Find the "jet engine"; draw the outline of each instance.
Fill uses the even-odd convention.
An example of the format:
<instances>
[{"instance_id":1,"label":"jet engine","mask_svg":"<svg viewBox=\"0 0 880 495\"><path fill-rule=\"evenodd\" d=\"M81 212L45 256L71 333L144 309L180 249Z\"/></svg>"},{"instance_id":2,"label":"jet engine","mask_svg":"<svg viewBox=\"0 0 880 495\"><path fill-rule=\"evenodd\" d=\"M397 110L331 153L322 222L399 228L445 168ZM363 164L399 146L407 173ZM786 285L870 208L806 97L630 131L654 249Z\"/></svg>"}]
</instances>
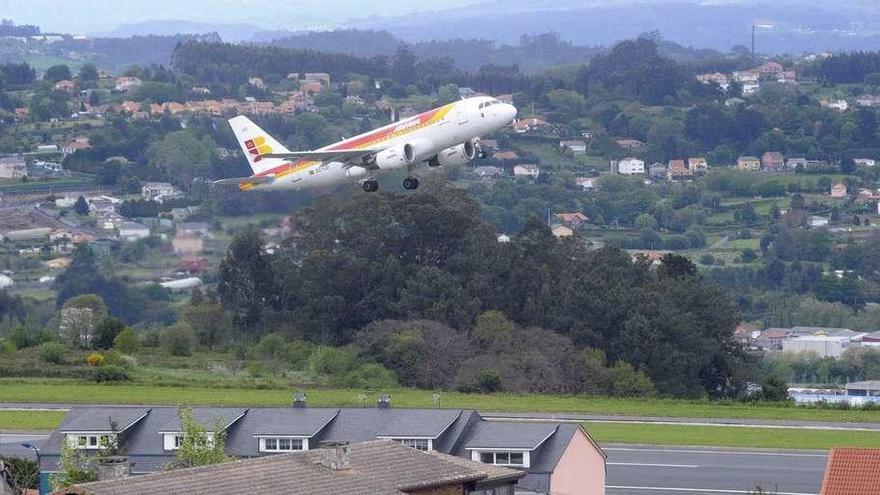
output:
<instances>
[{"instance_id":1,"label":"jet engine","mask_svg":"<svg viewBox=\"0 0 880 495\"><path fill-rule=\"evenodd\" d=\"M427 163L431 166L439 166L462 165L474 159L476 155L476 149L472 142L468 141L459 145L444 149L433 159Z\"/></svg>"},{"instance_id":2,"label":"jet engine","mask_svg":"<svg viewBox=\"0 0 880 495\"><path fill-rule=\"evenodd\" d=\"M412 151L407 149L408 143L383 150L376 154L375 159L375 163L378 168L383 170L387 170L399 168L413 162L413 158Z\"/></svg>"}]
</instances>

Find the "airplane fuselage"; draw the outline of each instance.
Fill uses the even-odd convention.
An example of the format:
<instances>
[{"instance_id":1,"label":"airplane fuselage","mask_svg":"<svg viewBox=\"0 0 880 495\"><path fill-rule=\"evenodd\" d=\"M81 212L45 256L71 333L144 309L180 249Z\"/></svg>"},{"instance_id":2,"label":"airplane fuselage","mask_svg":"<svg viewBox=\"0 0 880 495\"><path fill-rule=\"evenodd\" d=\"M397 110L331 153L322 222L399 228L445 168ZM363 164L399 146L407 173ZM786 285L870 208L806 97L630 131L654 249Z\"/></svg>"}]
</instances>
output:
<instances>
[{"instance_id":1,"label":"airplane fuselage","mask_svg":"<svg viewBox=\"0 0 880 495\"><path fill-rule=\"evenodd\" d=\"M325 146L316 151L336 151L366 149L392 149L407 146L407 150L416 153L412 162L400 167L388 168L378 167L374 162L354 163L342 161L286 160L255 175L274 178L269 182L261 183L245 183L240 186L242 190L296 190L327 186L348 181L364 180L395 168L411 168L424 163L436 164L436 157L444 150L470 142L479 137L496 131L512 122L517 110L511 105L502 103L490 97L476 97L455 102L399 121L360 135Z\"/></svg>"}]
</instances>

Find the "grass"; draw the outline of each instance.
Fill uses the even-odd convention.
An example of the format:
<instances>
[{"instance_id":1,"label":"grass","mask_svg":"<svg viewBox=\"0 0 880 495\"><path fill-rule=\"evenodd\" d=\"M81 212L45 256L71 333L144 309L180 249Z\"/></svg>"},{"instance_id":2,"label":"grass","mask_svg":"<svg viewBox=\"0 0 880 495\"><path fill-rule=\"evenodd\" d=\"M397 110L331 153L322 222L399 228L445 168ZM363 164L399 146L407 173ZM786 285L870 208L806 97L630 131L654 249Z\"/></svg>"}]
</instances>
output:
<instances>
[{"instance_id":1,"label":"grass","mask_svg":"<svg viewBox=\"0 0 880 495\"><path fill-rule=\"evenodd\" d=\"M680 445L788 449L825 450L835 447L862 447L875 448L880 447L880 432L813 430L808 431L797 429L711 426L672 425L609 423L584 423L585 428L599 443L633 443L663 445Z\"/></svg>"},{"instance_id":2,"label":"grass","mask_svg":"<svg viewBox=\"0 0 880 495\"><path fill-rule=\"evenodd\" d=\"M474 408L484 411L518 411L674 417L759 419L846 422L880 422L880 410L850 410L798 407L773 404L748 404L736 402L727 403L663 399L633 399L600 397L502 393L494 394L466 394L455 392L440 392L440 407ZM293 376L285 388L271 388L275 383L238 388L228 387L213 388L193 386L180 387L149 385L98 385L71 379L0 379L0 402L163 404L275 406L290 404L292 390L302 390L308 394L310 404L316 406L359 406L357 395L365 390L304 387ZM399 389L367 392L370 403L381 393L391 393L395 406L406 407L435 407L432 390Z\"/></svg>"},{"instance_id":3,"label":"grass","mask_svg":"<svg viewBox=\"0 0 880 495\"><path fill-rule=\"evenodd\" d=\"M16 411L0 410L0 433L4 430L33 431L45 431L55 429L60 423L64 417L65 413L61 411Z\"/></svg>"}]
</instances>

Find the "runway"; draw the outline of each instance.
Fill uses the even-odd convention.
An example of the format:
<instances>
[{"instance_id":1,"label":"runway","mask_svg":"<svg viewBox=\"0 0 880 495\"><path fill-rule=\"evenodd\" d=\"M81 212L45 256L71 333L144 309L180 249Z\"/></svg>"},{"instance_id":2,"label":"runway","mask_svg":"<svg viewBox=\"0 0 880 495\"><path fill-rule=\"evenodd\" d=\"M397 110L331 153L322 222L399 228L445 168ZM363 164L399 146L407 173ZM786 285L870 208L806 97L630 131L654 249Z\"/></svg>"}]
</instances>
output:
<instances>
[{"instance_id":1,"label":"runway","mask_svg":"<svg viewBox=\"0 0 880 495\"><path fill-rule=\"evenodd\" d=\"M748 494L760 487L766 493L773 493L777 495L813 495L819 493L828 453L819 451L783 451L752 449L721 449L717 448L646 446L615 444L602 446L608 455L606 488L608 495L729 494Z\"/></svg>"}]
</instances>

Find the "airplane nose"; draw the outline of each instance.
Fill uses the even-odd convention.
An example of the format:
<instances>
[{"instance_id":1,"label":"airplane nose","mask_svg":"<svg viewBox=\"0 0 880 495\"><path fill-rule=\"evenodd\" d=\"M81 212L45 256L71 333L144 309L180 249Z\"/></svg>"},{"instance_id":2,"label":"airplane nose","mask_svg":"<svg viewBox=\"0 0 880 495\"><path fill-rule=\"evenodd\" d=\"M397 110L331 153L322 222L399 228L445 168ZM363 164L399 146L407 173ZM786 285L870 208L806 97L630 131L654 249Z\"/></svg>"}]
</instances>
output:
<instances>
[{"instance_id":1,"label":"airplane nose","mask_svg":"<svg viewBox=\"0 0 880 495\"><path fill-rule=\"evenodd\" d=\"M517 113L516 107L510 104L504 104L504 114L506 119L508 123L513 122L514 119Z\"/></svg>"}]
</instances>

